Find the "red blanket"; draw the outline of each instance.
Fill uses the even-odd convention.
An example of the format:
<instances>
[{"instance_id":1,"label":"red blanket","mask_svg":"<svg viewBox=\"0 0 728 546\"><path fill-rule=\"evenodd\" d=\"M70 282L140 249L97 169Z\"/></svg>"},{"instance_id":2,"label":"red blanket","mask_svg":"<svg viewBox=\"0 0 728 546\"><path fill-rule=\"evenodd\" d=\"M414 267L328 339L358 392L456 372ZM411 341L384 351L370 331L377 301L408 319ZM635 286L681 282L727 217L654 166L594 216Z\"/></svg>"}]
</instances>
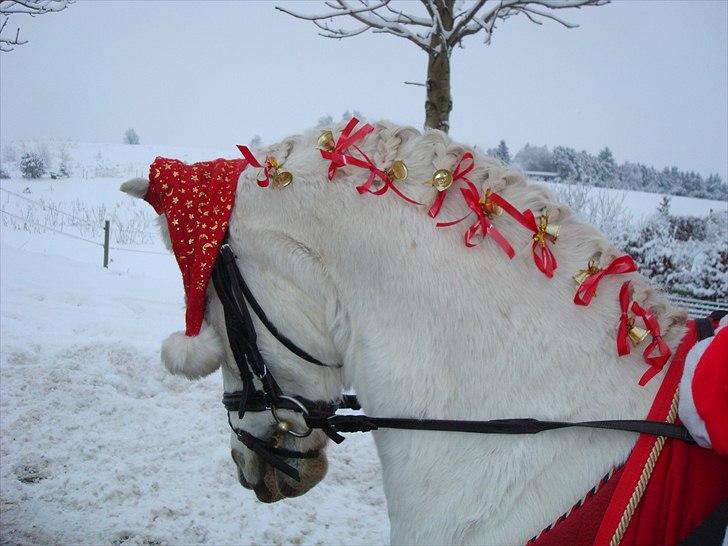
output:
<instances>
[{"instance_id":1,"label":"red blanket","mask_svg":"<svg viewBox=\"0 0 728 546\"><path fill-rule=\"evenodd\" d=\"M614 475L568 513L529 544L541 546L569 545L574 546L675 546L701 524L720 504L728 499L728 459L694 444L642 434L627 460ZM677 394L686 354L696 341L694 324L690 322L690 329L678 348L648 415L648 420L675 421L677 413Z\"/></svg>"}]
</instances>

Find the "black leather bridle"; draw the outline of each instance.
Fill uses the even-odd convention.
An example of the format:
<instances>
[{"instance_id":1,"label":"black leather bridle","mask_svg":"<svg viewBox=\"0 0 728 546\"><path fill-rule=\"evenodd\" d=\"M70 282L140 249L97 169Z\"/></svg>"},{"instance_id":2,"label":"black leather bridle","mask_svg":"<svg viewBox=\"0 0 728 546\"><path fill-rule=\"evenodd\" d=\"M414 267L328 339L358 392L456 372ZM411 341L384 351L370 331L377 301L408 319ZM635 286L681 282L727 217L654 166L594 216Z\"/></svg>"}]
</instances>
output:
<instances>
[{"instance_id":1,"label":"black leather bridle","mask_svg":"<svg viewBox=\"0 0 728 546\"><path fill-rule=\"evenodd\" d=\"M576 422L544 421L530 418L475 421L379 417L356 414L336 414L339 409L359 410L360 406L355 396L343 394L337 401L313 401L302 397L285 394L271 374L258 348L256 332L248 307L252 309L261 322L278 341L294 354L309 363L320 367L337 368L342 366L324 364L293 343L271 323L245 283L230 246L225 241L221 246L212 277L217 294L223 305L228 341L243 384L243 390L223 394L223 403L228 413L228 421L238 440L272 466L295 480L300 481L299 472L285 460L317 457L316 451L300 452L279 447L280 438L287 433L300 438L307 436L315 429L320 429L337 444L345 439L338 433L367 432L381 428L499 434L535 434L543 431L571 427L604 429L642 433L694 442L685 426L665 422L642 420L611 420ZM278 425L275 433L267 440L258 438L241 429L234 427L230 419L230 412L236 412L240 419L248 412L259 412L270 411ZM295 430L289 422L281 418L279 410L291 410L301 415L306 425L306 430ZM261 385L256 388L255 379Z\"/></svg>"}]
</instances>

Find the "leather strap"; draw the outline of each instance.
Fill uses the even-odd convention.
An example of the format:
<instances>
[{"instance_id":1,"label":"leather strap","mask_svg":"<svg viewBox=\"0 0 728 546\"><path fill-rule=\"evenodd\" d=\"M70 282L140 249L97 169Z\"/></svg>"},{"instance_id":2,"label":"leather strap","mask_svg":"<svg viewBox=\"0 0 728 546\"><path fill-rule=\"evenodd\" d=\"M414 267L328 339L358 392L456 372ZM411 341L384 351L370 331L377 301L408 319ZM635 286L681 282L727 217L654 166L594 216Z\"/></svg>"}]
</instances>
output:
<instances>
[{"instance_id":1,"label":"leather strap","mask_svg":"<svg viewBox=\"0 0 728 546\"><path fill-rule=\"evenodd\" d=\"M228 269L232 271L235 280L245 300L267 330L283 345L290 351L297 356L308 362L321 367L331 367L340 368L342 365L327 365L312 356L304 350L299 347L277 329L270 321L248 287L238 268L234 265L235 257L229 245L225 242L221 247L219 252ZM232 269L229 264L233 264Z\"/></svg>"},{"instance_id":2,"label":"leather strap","mask_svg":"<svg viewBox=\"0 0 728 546\"><path fill-rule=\"evenodd\" d=\"M314 416L305 419L310 428L319 428L327 424L342 433L357 432L367 432L381 428L495 434L535 434L543 431L574 427L600 429L641 433L678 439L692 444L693 440L685 426L657 421L637 420L612 420L577 422L543 421L531 418L519 419L503 419L480 421L369 417L364 415L334 415L322 420Z\"/></svg>"}]
</instances>

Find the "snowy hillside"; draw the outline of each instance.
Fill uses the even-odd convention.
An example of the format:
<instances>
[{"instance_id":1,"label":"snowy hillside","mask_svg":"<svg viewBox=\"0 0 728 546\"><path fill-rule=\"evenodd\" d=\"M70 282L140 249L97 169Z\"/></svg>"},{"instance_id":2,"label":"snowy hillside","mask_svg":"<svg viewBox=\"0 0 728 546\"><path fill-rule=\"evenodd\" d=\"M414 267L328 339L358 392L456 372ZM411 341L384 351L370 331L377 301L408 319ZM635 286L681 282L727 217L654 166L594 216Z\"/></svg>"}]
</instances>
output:
<instances>
[{"instance_id":1,"label":"snowy hillside","mask_svg":"<svg viewBox=\"0 0 728 546\"><path fill-rule=\"evenodd\" d=\"M15 143L15 152L46 146L55 170L63 148L72 175L68 179L22 180L14 163L3 162L12 179L0 181L1 270L0 307L2 334L0 341L0 495L2 502L0 541L6 543L155 544L181 543L378 544L388 541L388 524L377 455L370 435L350 435L342 445L329 447L330 469L327 478L304 497L264 506L238 484L227 441L229 432L220 400L223 386L219 373L195 383L167 375L159 362L160 340L183 327L183 294L177 266L158 239L152 208L117 191L121 182L132 176L144 176L151 160L158 154L193 161L223 156L236 157L237 151L71 143ZM677 214L707 215L710 210L726 212L726 202L674 197L671 209ZM656 209L661 196L627 191L623 202L635 221ZM102 269L103 220L111 220L111 268Z\"/></svg>"}]
</instances>

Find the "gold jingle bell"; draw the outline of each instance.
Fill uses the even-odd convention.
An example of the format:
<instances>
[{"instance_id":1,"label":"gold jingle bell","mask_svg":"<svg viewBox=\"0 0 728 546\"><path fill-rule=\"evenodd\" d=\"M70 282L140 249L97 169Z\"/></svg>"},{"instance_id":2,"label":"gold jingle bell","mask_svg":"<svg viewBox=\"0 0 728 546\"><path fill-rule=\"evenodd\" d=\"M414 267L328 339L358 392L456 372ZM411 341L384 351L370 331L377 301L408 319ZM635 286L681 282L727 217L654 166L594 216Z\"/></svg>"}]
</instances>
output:
<instances>
[{"instance_id":1,"label":"gold jingle bell","mask_svg":"<svg viewBox=\"0 0 728 546\"><path fill-rule=\"evenodd\" d=\"M484 196L480 198L479 203L483 211L486 215L490 217L495 216L499 216L503 213L503 209L492 201L490 197L492 193L492 189L487 188Z\"/></svg>"},{"instance_id":2,"label":"gold jingle bell","mask_svg":"<svg viewBox=\"0 0 728 546\"><path fill-rule=\"evenodd\" d=\"M631 342L635 347L641 343L650 333L646 330L641 328L634 325L634 321L632 318L629 323L628 336Z\"/></svg>"},{"instance_id":3,"label":"gold jingle bell","mask_svg":"<svg viewBox=\"0 0 728 546\"><path fill-rule=\"evenodd\" d=\"M580 270L577 274L572 277L575 282L579 286L589 277L599 272L600 270L595 260L589 260L588 264L586 269Z\"/></svg>"},{"instance_id":4,"label":"gold jingle bell","mask_svg":"<svg viewBox=\"0 0 728 546\"><path fill-rule=\"evenodd\" d=\"M280 189L287 186L292 182L293 178L292 174L287 171L279 171L273 176L272 181L272 186L277 189Z\"/></svg>"},{"instance_id":5,"label":"gold jingle bell","mask_svg":"<svg viewBox=\"0 0 728 546\"><path fill-rule=\"evenodd\" d=\"M557 241L560 231L560 225L554 224L548 224L545 229L545 234L551 238L555 242Z\"/></svg>"},{"instance_id":6,"label":"gold jingle bell","mask_svg":"<svg viewBox=\"0 0 728 546\"><path fill-rule=\"evenodd\" d=\"M319 147L329 151L333 150L335 146L335 141L331 130L324 130L318 138L317 143Z\"/></svg>"},{"instance_id":7,"label":"gold jingle bell","mask_svg":"<svg viewBox=\"0 0 728 546\"><path fill-rule=\"evenodd\" d=\"M556 224L548 224L549 217L547 212L543 212L539 219L539 231L538 235L539 243L545 237L549 238L552 242L556 242L558 238L560 230L560 225Z\"/></svg>"},{"instance_id":8,"label":"gold jingle bell","mask_svg":"<svg viewBox=\"0 0 728 546\"><path fill-rule=\"evenodd\" d=\"M282 438L289 432L290 428L290 424L286 421L279 421L274 432L269 441L269 445L273 447L278 447Z\"/></svg>"},{"instance_id":9,"label":"gold jingle bell","mask_svg":"<svg viewBox=\"0 0 728 546\"><path fill-rule=\"evenodd\" d=\"M397 160L385 171L389 178L395 181L403 181L407 179L408 175L408 170L406 164L401 160Z\"/></svg>"},{"instance_id":10,"label":"gold jingle bell","mask_svg":"<svg viewBox=\"0 0 728 546\"><path fill-rule=\"evenodd\" d=\"M440 192L447 190L453 183L453 176L451 172L447 169L439 169L434 172L432 177L431 184Z\"/></svg>"}]
</instances>

